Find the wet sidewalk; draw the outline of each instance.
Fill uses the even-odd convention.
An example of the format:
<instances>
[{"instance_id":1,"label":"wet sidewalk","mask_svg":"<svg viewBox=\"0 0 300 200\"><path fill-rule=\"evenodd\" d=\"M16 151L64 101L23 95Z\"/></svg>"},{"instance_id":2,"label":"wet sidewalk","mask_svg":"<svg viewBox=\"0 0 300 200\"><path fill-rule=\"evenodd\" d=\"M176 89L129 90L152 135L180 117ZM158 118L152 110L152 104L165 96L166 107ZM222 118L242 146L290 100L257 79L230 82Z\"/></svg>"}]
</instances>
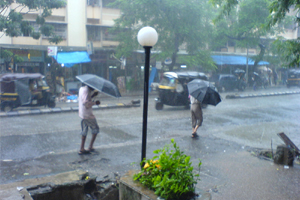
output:
<instances>
[{"instance_id":1,"label":"wet sidewalk","mask_svg":"<svg viewBox=\"0 0 300 200\"><path fill-rule=\"evenodd\" d=\"M284 199L289 200L295 200L299 199L300 191L300 168L299 164L288 168L282 165L276 165L271 160L260 159L254 155L252 148L244 148L238 144L231 142L205 136L200 136L198 140L193 140L189 137L185 136L178 136L173 138L179 147L186 154L191 156L191 161L193 164L195 172L198 172L197 163L202 159L202 165L200 171L200 180L196 186L196 191L206 200L240 200L244 199L251 200L255 200L259 199L270 200ZM47 159L53 162L59 162L56 160L63 160L68 163L77 163L81 165L82 169L88 170L91 175L95 175L100 178L110 174L118 173L122 176L130 170L134 170L139 169L137 164L133 165L123 161L126 157L134 161L140 159L140 142L126 144L114 145L110 147L104 146L97 147L97 151L102 153L96 158L106 159L110 158L115 161L106 163L110 167L104 168L93 168L88 161L94 158L97 155L89 155L79 158L76 152L57 155L48 155ZM32 200L29 195L25 196L24 189L45 183L62 184L80 180L82 171L70 171L53 175L34 178L2 185L0 185L0 200ZM162 148L165 144L170 143L170 138L165 138L160 140L149 140L147 143L148 148L147 150L149 159L152 155L152 151Z\"/></svg>"}]
</instances>

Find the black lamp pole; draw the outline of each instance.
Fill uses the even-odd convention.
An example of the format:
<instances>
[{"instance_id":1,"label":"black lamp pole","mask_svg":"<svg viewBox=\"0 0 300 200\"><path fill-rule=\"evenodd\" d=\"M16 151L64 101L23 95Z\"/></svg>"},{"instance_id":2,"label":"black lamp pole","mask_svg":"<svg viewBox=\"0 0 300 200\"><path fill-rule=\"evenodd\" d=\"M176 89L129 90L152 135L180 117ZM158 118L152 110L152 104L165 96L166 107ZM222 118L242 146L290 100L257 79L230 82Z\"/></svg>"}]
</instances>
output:
<instances>
[{"instance_id":1,"label":"black lamp pole","mask_svg":"<svg viewBox=\"0 0 300 200\"><path fill-rule=\"evenodd\" d=\"M148 104L148 100L149 82L149 77L150 59L150 49L153 47L149 46L144 46L145 52L145 58L144 77L144 95L143 114L143 125L142 144L142 154L141 159L142 163L143 161L146 157L146 151L147 133L147 122Z\"/></svg>"}]
</instances>

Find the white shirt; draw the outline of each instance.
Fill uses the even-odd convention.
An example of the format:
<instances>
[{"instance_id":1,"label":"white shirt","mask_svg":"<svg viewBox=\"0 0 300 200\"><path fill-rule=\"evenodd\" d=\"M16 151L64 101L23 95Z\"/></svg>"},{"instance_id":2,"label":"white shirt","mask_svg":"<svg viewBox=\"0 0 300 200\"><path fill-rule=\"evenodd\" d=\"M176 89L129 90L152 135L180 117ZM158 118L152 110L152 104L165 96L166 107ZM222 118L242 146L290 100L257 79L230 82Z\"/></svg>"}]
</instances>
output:
<instances>
[{"instance_id":1,"label":"white shirt","mask_svg":"<svg viewBox=\"0 0 300 200\"><path fill-rule=\"evenodd\" d=\"M92 110L92 106L96 104L92 101L90 92L88 86L84 86L79 89L79 95L78 99L79 107L79 117L83 119L93 119L96 117L93 114Z\"/></svg>"}]
</instances>

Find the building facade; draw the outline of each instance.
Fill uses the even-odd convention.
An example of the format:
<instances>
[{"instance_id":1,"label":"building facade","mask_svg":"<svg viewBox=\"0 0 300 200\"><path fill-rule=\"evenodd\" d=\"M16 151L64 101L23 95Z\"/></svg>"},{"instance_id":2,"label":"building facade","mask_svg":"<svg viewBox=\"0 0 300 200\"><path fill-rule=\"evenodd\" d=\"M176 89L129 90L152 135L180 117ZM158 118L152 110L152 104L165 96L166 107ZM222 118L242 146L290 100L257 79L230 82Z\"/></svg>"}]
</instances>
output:
<instances>
[{"instance_id":1,"label":"building facade","mask_svg":"<svg viewBox=\"0 0 300 200\"><path fill-rule=\"evenodd\" d=\"M70 69L64 69L65 81L74 82L75 75L82 73L94 73L104 77L116 83L118 82L118 78L130 75L133 79L142 79L141 69L134 66L129 67L127 73L122 62L114 57L114 50L118 43L115 39L115 37L109 30L114 24L114 19L117 19L121 14L119 9L109 7L108 4L115 0L67 0L66 7L52 10L52 15L46 18L46 23L53 25L56 33L64 39L58 45L50 44L47 37L43 35L37 40L33 39L29 34L24 34L18 37L10 37L3 35L0 39L0 45L1 49L8 49L23 58L23 62L15 64L12 60L11 67L16 72L39 72L46 75L49 66L54 62L53 58L47 56L47 48L50 46L57 46L58 52L81 51L88 51L92 62L86 63L78 64ZM232 43L228 43L222 48L217 50L216 54L229 55L238 55L249 56L258 54L259 49L253 48L246 49L236 48ZM28 20L35 29L39 28L35 21L37 15L41 14L41 11L30 11L21 7L17 4L13 3L10 8L22 13L25 20ZM295 26L286 28L285 38L292 39L299 37L299 27ZM127 60L127 65L130 66L130 60Z\"/></svg>"}]
</instances>

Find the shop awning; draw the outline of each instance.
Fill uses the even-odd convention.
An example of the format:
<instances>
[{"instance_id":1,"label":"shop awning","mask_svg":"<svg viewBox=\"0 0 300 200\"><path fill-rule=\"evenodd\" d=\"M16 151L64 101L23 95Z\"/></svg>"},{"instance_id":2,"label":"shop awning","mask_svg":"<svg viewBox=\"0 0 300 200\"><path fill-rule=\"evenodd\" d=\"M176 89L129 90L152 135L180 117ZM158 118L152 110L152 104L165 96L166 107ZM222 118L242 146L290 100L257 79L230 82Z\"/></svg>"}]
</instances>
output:
<instances>
[{"instance_id":1,"label":"shop awning","mask_svg":"<svg viewBox=\"0 0 300 200\"><path fill-rule=\"evenodd\" d=\"M72 67L74 64L83 63L91 62L91 58L90 60L88 53L83 51L79 51L77 52L59 52L58 51L57 56L53 56L54 60L55 58L57 62L61 64L64 64L65 67Z\"/></svg>"},{"instance_id":2,"label":"shop awning","mask_svg":"<svg viewBox=\"0 0 300 200\"><path fill-rule=\"evenodd\" d=\"M236 56L218 55L213 55L212 57L214 61L217 65L246 65L247 63L247 57L241 56ZM254 65L254 63L255 61L250 58L248 58L248 65ZM261 61L257 64L260 65L269 65L269 63L265 61Z\"/></svg>"}]
</instances>

